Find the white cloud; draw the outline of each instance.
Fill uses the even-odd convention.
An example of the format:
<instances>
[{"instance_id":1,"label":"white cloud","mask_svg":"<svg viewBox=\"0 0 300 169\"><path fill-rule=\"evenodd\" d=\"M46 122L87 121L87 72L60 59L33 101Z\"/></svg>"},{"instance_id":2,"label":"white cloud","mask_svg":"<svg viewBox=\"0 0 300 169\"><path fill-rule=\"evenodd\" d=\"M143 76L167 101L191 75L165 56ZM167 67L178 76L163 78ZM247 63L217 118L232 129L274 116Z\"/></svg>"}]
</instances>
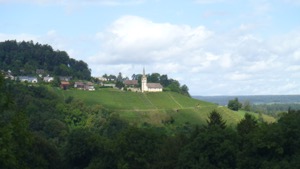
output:
<instances>
[{"instance_id":1,"label":"white cloud","mask_svg":"<svg viewBox=\"0 0 300 169\"><path fill-rule=\"evenodd\" d=\"M235 81L238 81L247 80L252 77L250 74L248 74L237 72L233 72L235 73L228 74L228 79Z\"/></svg>"},{"instance_id":2,"label":"white cloud","mask_svg":"<svg viewBox=\"0 0 300 169\"><path fill-rule=\"evenodd\" d=\"M286 94L297 92L296 83L292 85L286 85L284 78L289 77L293 78L300 76L296 71L300 68L296 66L289 68L292 61L299 61L299 49L300 41L298 37L299 32L295 31L277 38L265 39L256 35L248 33L246 29L238 33L235 31L225 34L218 34L202 26L194 27L186 25L177 25L169 23L157 23L147 19L135 16L123 16L114 22L108 27L106 31L98 33L98 39L102 44L99 48L100 52L92 57L89 58L89 62L92 62L99 67L109 65L112 70L119 68L121 63L123 67L128 67L127 73L140 73L144 65L148 73L157 72L163 74L168 74L170 77L182 79L181 83L188 85L192 94L199 94L208 95L220 93L223 94L271 94L283 92ZM99 68L96 73L104 74L107 70ZM136 65L133 69L132 65Z\"/></svg>"},{"instance_id":3,"label":"white cloud","mask_svg":"<svg viewBox=\"0 0 300 169\"><path fill-rule=\"evenodd\" d=\"M300 65L292 65L288 67L284 70L291 72L300 71Z\"/></svg>"},{"instance_id":4,"label":"white cloud","mask_svg":"<svg viewBox=\"0 0 300 169\"><path fill-rule=\"evenodd\" d=\"M102 32L97 34L100 39L103 43L101 47L101 52L89 59L104 64L112 64L122 62L145 64L155 62L168 62L174 60L182 60L187 59L192 56L190 54L186 55L188 50L192 52L201 47L212 34L213 33L200 26L195 28L185 25L173 25L169 23L155 23L149 20L135 16L123 16L112 24L107 30L106 32Z\"/></svg>"}]
</instances>

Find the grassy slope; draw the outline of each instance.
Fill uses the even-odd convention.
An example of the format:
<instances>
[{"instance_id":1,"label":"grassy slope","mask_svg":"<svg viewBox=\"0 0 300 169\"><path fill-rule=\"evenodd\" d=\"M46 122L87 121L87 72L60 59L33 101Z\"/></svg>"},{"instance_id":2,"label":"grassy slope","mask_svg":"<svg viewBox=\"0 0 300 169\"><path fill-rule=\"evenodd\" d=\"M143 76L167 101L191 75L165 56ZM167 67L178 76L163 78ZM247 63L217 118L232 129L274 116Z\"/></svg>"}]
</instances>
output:
<instances>
[{"instance_id":1,"label":"grassy slope","mask_svg":"<svg viewBox=\"0 0 300 169\"><path fill-rule=\"evenodd\" d=\"M89 105L99 104L120 114L120 117L134 124L139 124L148 123L160 126L163 121L167 121L173 118L175 120L174 124L178 125L182 125L187 122L193 124L204 124L210 112L215 109L219 112L226 121L228 125L233 125L239 122L244 116L245 112L242 111L236 112L230 110L225 107L221 107L214 104L190 98L173 92L153 93L140 93L128 92L112 89L103 89L91 92L90 91L74 90L63 91L59 90L56 91L65 97L72 96L75 98L81 99ZM268 116L262 116L267 121L274 121L274 119ZM252 113L257 117L257 114Z\"/></svg>"}]
</instances>

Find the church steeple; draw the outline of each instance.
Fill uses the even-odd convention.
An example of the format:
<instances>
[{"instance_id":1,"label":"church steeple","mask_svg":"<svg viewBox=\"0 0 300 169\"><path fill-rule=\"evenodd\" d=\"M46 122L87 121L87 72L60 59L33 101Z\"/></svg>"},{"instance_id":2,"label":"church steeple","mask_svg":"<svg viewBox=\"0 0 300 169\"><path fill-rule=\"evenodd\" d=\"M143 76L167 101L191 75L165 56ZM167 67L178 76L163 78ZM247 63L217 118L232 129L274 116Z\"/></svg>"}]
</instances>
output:
<instances>
[{"instance_id":1,"label":"church steeple","mask_svg":"<svg viewBox=\"0 0 300 169\"><path fill-rule=\"evenodd\" d=\"M142 92L148 91L147 82L147 78L145 73L145 69L143 66L143 73L141 81L142 84L141 85Z\"/></svg>"}]
</instances>

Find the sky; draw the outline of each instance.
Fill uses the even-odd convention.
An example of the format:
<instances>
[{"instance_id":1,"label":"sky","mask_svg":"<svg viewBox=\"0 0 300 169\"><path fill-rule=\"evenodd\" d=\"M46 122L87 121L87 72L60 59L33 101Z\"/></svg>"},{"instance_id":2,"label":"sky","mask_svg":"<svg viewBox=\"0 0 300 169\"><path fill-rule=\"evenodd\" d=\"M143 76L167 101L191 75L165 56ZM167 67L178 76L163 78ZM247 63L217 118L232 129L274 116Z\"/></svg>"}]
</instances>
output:
<instances>
[{"instance_id":1,"label":"sky","mask_svg":"<svg viewBox=\"0 0 300 169\"><path fill-rule=\"evenodd\" d=\"M0 0L0 41L10 40L25 41L51 45L55 50L66 51L70 57L87 63L92 70L92 76L99 77L105 74L112 74L116 75L120 72L129 78L134 74L142 73L143 67L149 74L154 73L167 74L169 78L177 79L181 85L186 84L191 95L255 95L278 94L300 94L300 0Z\"/></svg>"}]
</instances>

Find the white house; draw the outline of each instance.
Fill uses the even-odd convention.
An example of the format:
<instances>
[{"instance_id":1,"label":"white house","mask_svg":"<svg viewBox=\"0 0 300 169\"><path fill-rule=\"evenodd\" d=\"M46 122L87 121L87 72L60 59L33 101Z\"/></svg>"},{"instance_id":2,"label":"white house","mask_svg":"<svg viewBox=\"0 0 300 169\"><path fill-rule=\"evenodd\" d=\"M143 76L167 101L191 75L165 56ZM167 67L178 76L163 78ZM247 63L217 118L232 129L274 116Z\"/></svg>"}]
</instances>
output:
<instances>
[{"instance_id":1,"label":"white house","mask_svg":"<svg viewBox=\"0 0 300 169\"><path fill-rule=\"evenodd\" d=\"M147 83L147 78L145 74L145 69L143 69L143 75L141 81L142 85L141 83L141 88L142 92L162 92L163 90L163 86L159 83Z\"/></svg>"},{"instance_id":2,"label":"white house","mask_svg":"<svg viewBox=\"0 0 300 169\"><path fill-rule=\"evenodd\" d=\"M26 81L30 83L37 83L38 81L36 77L28 76L18 76L17 79L18 79L22 82L26 82Z\"/></svg>"},{"instance_id":3,"label":"white house","mask_svg":"<svg viewBox=\"0 0 300 169\"><path fill-rule=\"evenodd\" d=\"M52 77L46 76L48 77L44 77L43 80L45 82L50 82L54 80L54 78Z\"/></svg>"},{"instance_id":4,"label":"white house","mask_svg":"<svg viewBox=\"0 0 300 169\"><path fill-rule=\"evenodd\" d=\"M108 81L108 79L104 77L95 77L100 81Z\"/></svg>"}]
</instances>

